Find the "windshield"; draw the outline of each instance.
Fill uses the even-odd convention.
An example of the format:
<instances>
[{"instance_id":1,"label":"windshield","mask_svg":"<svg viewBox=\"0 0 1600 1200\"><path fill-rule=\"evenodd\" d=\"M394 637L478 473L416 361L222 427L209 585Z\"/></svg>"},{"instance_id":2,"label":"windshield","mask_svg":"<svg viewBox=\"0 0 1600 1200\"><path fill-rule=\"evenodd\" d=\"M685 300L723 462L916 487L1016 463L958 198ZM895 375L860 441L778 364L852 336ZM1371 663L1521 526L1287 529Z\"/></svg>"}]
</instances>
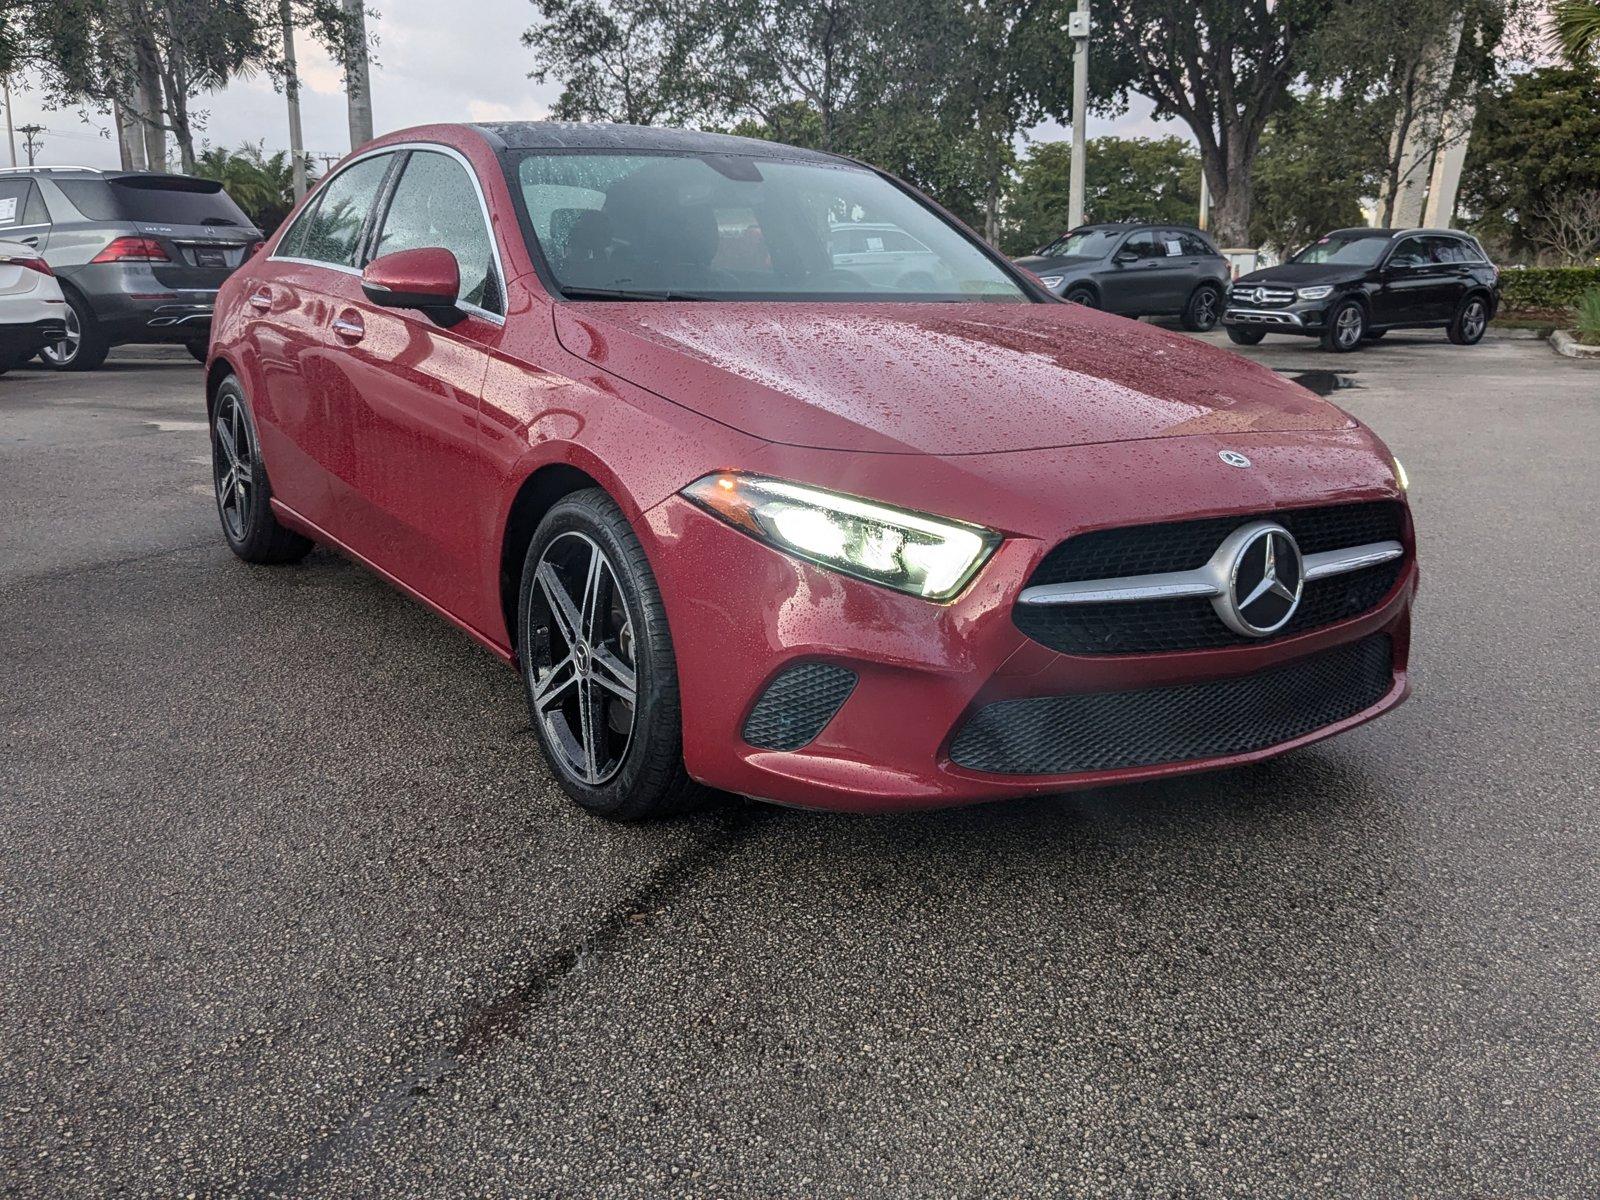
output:
<instances>
[{"instance_id":1,"label":"windshield","mask_svg":"<svg viewBox=\"0 0 1600 1200\"><path fill-rule=\"evenodd\" d=\"M749 300L1026 301L1028 296L992 259L937 214L876 174L861 168L728 155L653 155L587 152L527 153L517 165L519 191L535 236L562 292L572 298Z\"/></svg>"},{"instance_id":2,"label":"windshield","mask_svg":"<svg viewBox=\"0 0 1600 1200\"><path fill-rule=\"evenodd\" d=\"M1069 232L1038 251L1038 256L1051 257L1072 257L1103 258L1108 254L1120 235L1120 231L1110 230L1080 229Z\"/></svg>"},{"instance_id":3,"label":"windshield","mask_svg":"<svg viewBox=\"0 0 1600 1200\"><path fill-rule=\"evenodd\" d=\"M1388 243L1386 236L1327 235L1303 249L1291 258L1291 262L1307 264L1338 264L1371 266L1377 263Z\"/></svg>"}]
</instances>

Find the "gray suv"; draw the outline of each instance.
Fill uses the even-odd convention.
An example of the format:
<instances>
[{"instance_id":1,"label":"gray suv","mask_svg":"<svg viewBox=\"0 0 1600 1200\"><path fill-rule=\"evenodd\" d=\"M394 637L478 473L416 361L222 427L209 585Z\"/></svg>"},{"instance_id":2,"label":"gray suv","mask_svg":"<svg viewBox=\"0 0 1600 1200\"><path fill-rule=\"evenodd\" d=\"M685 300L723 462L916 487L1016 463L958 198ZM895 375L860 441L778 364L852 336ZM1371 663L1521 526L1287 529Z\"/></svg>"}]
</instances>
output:
<instances>
[{"instance_id":1,"label":"gray suv","mask_svg":"<svg viewBox=\"0 0 1600 1200\"><path fill-rule=\"evenodd\" d=\"M1203 232L1189 226L1118 223L1078 226L1032 255L1014 261L1040 278L1048 289L1066 300L1128 316L1179 316L1187 329L1206 332L1218 324L1231 274L1229 264Z\"/></svg>"},{"instance_id":2,"label":"gray suv","mask_svg":"<svg viewBox=\"0 0 1600 1200\"><path fill-rule=\"evenodd\" d=\"M67 301L67 337L40 352L45 364L60 370L92 370L101 365L112 346L129 343L176 343L185 345L196 358L204 361L215 295L222 282L247 259L263 236L217 182L187 176L98 170L84 167L37 167L0 170L0 238L35 246L57 276Z\"/></svg>"}]
</instances>

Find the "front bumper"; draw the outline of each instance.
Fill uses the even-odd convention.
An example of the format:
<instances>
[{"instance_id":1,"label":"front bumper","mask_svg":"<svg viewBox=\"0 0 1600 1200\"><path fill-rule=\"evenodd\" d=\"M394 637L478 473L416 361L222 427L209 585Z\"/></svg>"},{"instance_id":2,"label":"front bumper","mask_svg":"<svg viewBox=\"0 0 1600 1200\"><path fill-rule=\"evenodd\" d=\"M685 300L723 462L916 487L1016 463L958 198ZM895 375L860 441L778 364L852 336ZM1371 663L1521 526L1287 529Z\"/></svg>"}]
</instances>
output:
<instances>
[{"instance_id":1,"label":"front bumper","mask_svg":"<svg viewBox=\"0 0 1600 1200\"><path fill-rule=\"evenodd\" d=\"M1059 653L1023 635L1012 620L1012 604L1046 548L1030 538L1008 538L962 597L941 607L789 558L676 497L649 511L653 561L673 629L682 704L685 759L690 775L714 787L798 807L861 812L922 809L1101 786L1253 762L1331 736L1393 708L1407 696L1410 610L1417 574L1410 564L1382 603L1360 616L1284 640L1198 652L1084 657ZM951 748L979 711L1004 701L1119 693L1245 679L1381 635L1393 646L1387 690L1361 710L1262 748L1159 763L1053 774L1019 774L961 766ZM799 664L842 668L856 677L838 708L812 740L791 750L750 745L752 714L770 685Z\"/></svg>"},{"instance_id":2,"label":"front bumper","mask_svg":"<svg viewBox=\"0 0 1600 1200\"><path fill-rule=\"evenodd\" d=\"M1230 299L1222 317L1223 325L1271 332L1315 336L1321 335L1326 326L1326 315L1330 301L1296 302L1282 306L1244 305Z\"/></svg>"}]
</instances>

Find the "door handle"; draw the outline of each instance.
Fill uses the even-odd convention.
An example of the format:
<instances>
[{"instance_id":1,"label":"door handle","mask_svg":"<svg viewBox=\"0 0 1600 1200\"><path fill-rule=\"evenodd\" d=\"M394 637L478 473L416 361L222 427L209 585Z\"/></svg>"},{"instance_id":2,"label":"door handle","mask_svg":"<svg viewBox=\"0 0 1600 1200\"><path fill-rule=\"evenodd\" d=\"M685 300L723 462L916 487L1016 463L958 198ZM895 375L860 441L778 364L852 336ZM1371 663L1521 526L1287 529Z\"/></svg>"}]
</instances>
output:
<instances>
[{"instance_id":1,"label":"door handle","mask_svg":"<svg viewBox=\"0 0 1600 1200\"><path fill-rule=\"evenodd\" d=\"M32 247L37 248L40 238L38 235L29 235L18 239L21 243Z\"/></svg>"},{"instance_id":2,"label":"door handle","mask_svg":"<svg viewBox=\"0 0 1600 1200\"><path fill-rule=\"evenodd\" d=\"M358 342L364 337L365 331L364 323L358 314L350 311L339 315L332 323L332 328L335 334L343 340L350 343Z\"/></svg>"},{"instance_id":3,"label":"door handle","mask_svg":"<svg viewBox=\"0 0 1600 1200\"><path fill-rule=\"evenodd\" d=\"M267 311L271 309L272 299L270 290L262 288L248 298L248 303L259 311Z\"/></svg>"}]
</instances>

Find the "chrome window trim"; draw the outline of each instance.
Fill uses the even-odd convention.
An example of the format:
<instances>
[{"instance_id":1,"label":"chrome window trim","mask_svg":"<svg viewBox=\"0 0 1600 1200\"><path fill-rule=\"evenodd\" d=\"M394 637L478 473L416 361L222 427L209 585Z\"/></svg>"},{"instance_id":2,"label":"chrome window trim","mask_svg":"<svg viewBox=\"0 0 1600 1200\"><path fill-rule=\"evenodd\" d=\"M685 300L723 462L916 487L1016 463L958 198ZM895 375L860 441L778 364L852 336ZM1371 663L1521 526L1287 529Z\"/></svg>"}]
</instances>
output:
<instances>
[{"instance_id":1,"label":"chrome window trim","mask_svg":"<svg viewBox=\"0 0 1600 1200\"><path fill-rule=\"evenodd\" d=\"M506 297L507 274L504 267L496 228L492 220L483 187L470 161L456 149L441 143L410 141L375 147L345 161L338 170L317 183L316 202L320 203L321 194L329 183L362 161L379 155L400 153L405 151L440 153L457 161L463 168L473 187L490 241L494 267L502 298ZM362 269L300 257L273 254L267 260L322 268L358 277L363 273ZM458 299L459 308L504 327L507 316ZM391 187L387 196L379 194L384 206L383 216L386 220L393 191ZM296 218L296 224L314 211L314 206L310 206ZM402 164L400 176L394 181L397 187L407 164ZM374 235L381 235L381 228L373 230Z\"/></svg>"},{"instance_id":2,"label":"chrome window trim","mask_svg":"<svg viewBox=\"0 0 1600 1200\"><path fill-rule=\"evenodd\" d=\"M1192 597L1215 598L1225 595L1228 587L1227 570L1231 557L1229 537L1205 566L1187 571L1034 586L1021 592L1018 603L1041 606L1135 601ZM1304 581L1312 582L1394 560L1405 554L1401 542L1391 540L1303 556L1302 564Z\"/></svg>"}]
</instances>

